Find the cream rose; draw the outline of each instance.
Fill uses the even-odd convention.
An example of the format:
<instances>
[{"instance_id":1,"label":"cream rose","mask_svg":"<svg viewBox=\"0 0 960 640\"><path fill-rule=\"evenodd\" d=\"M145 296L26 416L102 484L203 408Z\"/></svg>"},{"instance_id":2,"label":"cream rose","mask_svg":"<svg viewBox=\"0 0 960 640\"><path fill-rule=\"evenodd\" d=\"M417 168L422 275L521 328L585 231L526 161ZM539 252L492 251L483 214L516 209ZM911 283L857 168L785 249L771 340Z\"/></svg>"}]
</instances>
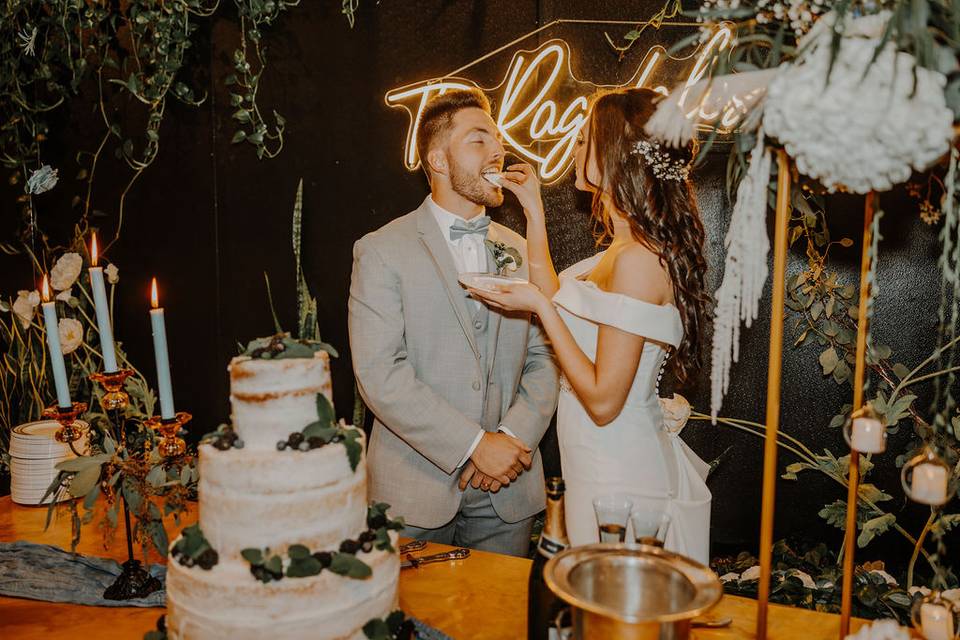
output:
<instances>
[{"instance_id":1,"label":"cream rose","mask_svg":"<svg viewBox=\"0 0 960 640\"><path fill-rule=\"evenodd\" d=\"M61 350L64 355L71 353L77 349L83 343L83 326L78 320L70 318L61 318L59 321L58 329L61 346Z\"/></svg>"},{"instance_id":2,"label":"cream rose","mask_svg":"<svg viewBox=\"0 0 960 640\"><path fill-rule=\"evenodd\" d=\"M61 291L69 289L77 279L81 271L83 262L81 257L78 253L70 252L63 255L55 264L50 273L50 283L54 290Z\"/></svg>"},{"instance_id":3,"label":"cream rose","mask_svg":"<svg viewBox=\"0 0 960 640\"><path fill-rule=\"evenodd\" d=\"M14 313L18 318L23 329L28 329L31 325L36 307L40 304L40 296L37 290L30 291L22 290L18 292L18 298L14 303L12 308Z\"/></svg>"},{"instance_id":4,"label":"cream rose","mask_svg":"<svg viewBox=\"0 0 960 640\"><path fill-rule=\"evenodd\" d=\"M115 284L119 281L118 268L115 264L111 263L105 268L105 273L110 284Z\"/></svg>"},{"instance_id":5,"label":"cream rose","mask_svg":"<svg viewBox=\"0 0 960 640\"><path fill-rule=\"evenodd\" d=\"M687 399L678 394L673 394L671 398L660 398L659 401L662 411L664 428L670 433L678 433L683 429L691 414L691 407Z\"/></svg>"}]
</instances>

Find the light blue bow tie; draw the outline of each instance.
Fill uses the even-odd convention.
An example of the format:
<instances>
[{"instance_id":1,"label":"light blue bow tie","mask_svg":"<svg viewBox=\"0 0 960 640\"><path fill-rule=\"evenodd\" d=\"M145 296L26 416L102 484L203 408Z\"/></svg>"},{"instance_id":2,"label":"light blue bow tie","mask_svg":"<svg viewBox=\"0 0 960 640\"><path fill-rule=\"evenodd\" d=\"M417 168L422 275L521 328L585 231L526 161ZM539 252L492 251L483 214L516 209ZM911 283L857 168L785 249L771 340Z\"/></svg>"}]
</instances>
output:
<instances>
[{"instance_id":1,"label":"light blue bow tie","mask_svg":"<svg viewBox=\"0 0 960 640\"><path fill-rule=\"evenodd\" d=\"M484 215L468 222L462 219L458 219L449 229L449 236L451 241L456 241L469 234L481 234L485 236L491 223L491 217Z\"/></svg>"}]
</instances>

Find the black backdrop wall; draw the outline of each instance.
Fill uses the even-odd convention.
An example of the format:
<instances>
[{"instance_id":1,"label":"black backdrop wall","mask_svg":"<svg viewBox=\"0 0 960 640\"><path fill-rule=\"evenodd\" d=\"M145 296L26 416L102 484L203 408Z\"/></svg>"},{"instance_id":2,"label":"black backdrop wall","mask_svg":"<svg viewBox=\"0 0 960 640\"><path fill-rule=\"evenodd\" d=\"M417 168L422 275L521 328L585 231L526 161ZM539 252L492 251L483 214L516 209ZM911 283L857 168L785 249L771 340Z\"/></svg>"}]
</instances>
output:
<instances>
[{"instance_id":1,"label":"black backdrop wall","mask_svg":"<svg viewBox=\"0 0 960 640\"><path fill-rule=\"evenodd\" d=\"M335 2L303 2L265 33L269 62L260 93L261 106L277 109L287 120L286 145L278 159L258 161L249 144L231 145L234 128L223 78L230 73L240 25L227 14L202 25L195 53L195 85L213 87L206 103L198 109L171 102L161 133L161 155L130 192L119 240L107 255L121 267L115 332L136 364L154 381L154 368L147 311L149 277L157 275L166 310L177 407L194 412L193 435L204 433L229 417L226 365L238 343L273 330L262 274L269 271L282 324L295 327L295 288L290 227L297 180L304 179L304 265L309 285L319 299L322 335L342 353L334 366L335 399L340 415L349 416L354 394L345 317L353 241L416 207L427 192L422 175L405 171L401 161L408 115L384 104L384 93L395 87L444 74L555 19L640 20L659 9L659 2L581 2L574 0L409 0L402 2L362 2L356 28L350 31ZM920 223L906 196L885 195L875 334L909 366L918 362L932 349L935 323L937 230ZM762 440L724 427L696 421L685 430L684 437L705 460L721 459L711 478L715 551L755 547L759 517ZM815 345L792 351L788 343L783 369L783 428L815 450L829 448L839 456L846 451L840 432L825 426L851 393L820 375ZM562 25L550 28L524 47L558 36L570 42L575 75L604 85L629 80L649 45L677 42L690 28L651 29L621 62L605 42L604 29L617 39L629 26ZM89 108L77 107L59 117L44 161L60 168L61 186L38 199L40 223L55 243L69 240L76 150L96 148L101 122ZM795 534L839 546L840 534L815 515L824 503L843 498L838 484L810 473L800 482L781 481L778 490L777 536ZM769 290L758 323L745 334L723 415L763 422L764 417ZM567 266L595 251L588 216L589 204L567 178L544 189L557 267ZM722 243L731 210L723 189L725 154L720 154L695 176L708 235L709 280L716 288L722 271ZM856 283L862 204L858 197L832 199L830 215L833 236L854 238L853 249L831 249L832 262L846 282ZM96 207L108 213L100 233L107 238L117 230L117 203L129 169L106 153L95 193ZM0 257L0 283L7 294L28 286L31 276L25 259ZM509 51L472 70L469 76L487 87L498 84L509 62ZM864 558L909 556L906 541L891 533L865 551ZM877 460L876 484L900 496L893 454ZM683 391L699 411L709 408L709 373L705 371L696 387ZM13 232L13 191L2 191L0 229L6 238ZM523 232L523 218L510 198L493 218ZM909 522L926 515L900 501L891 508ZM796 248L790 258L790 272L803 268L804 253ZM908 437L904 431L891 439L895 451ZM783 453L780 466L794 461Z\"/></svg>"}]
</instances>

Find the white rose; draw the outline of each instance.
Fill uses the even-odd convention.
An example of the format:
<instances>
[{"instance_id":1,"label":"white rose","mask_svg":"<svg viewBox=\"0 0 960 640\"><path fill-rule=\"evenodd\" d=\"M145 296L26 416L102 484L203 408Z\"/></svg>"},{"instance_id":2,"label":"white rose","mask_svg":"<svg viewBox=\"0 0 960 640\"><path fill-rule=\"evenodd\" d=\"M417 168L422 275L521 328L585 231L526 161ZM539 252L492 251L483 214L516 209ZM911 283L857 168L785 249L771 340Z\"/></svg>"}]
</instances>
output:
<instances>
[{"instance_id":1,"label":"white rose","mask_svg":"<svg viewBox=\"0 0 960 640\"><path fill-rule=\"evenodd\" d=\"M810 575L804 572L799 570L795 570L789 574L793 577L799 578L804 587L810 589L816 589L816 583Z\"/></svg>"},{"instance_id":2,"label":"white rose","mask_svg":"<svg viewBox=\"0 0 960 640\"><path fill-rule=\"evenodd\" d=\"M50 274L50 283L54 290L61 291L68 289L74 284L81 271L83 262L81 257L78 253L70 252L63 255L55 264Z\"/></svg>"},{"instance_id":3,"label":"white rose","mask_svg":"<svg viewBox=\"0 0 960 640\"><path fill-rule=\"evenodd\" d=\"M960 605L960 589L951 589L942 592L941 595L943 598L951 601L959 605Z\"/></svg>"},{"instance_id":4,"label":"white rose","mask_svg":"<svg viewBox=\"0 0 960 640\"><path fill-rule=\"evenodd\" d=\"M735 572L730 572L720 577L720 581L723 583L738 581L740 576Z\"/></svg>"},{"instance_id":5,"label":"white rose","mask_svg":"<svg viewBox=\"0 0 960 640\"><path fill-rule=\"evenodd\" d=\"M678 433L683 429L691 414L691 407L687 399L678 394L673 394L671 398L658 398L663 416L663 420L664 428L670 433Z\"/></svg>"},{"instance_id":6,"label":"white rose","mask_svg":"<svg viewBox=\"0 0 960 640\"><path fill-rule=\"evenodd\" d=\"M119 281L118 268L115 264L111 263L105 268L105 273L110 284L115 284Z\"/></svg>"},{"instance_id":7,"label":"white rose","mask_svg":"<svg viewBox=\"0 0 960 640\"><path fill-rule=\"evenodd\" d=\"M55 296L57 300L65 302L69 302L69 301L72 296L72 288L68 288L59 293Z\"/></svg>"},{"instance_id":8,"label":"white rose","mask_svg":"<svg viewBox=\"0 0 960 640\"><path fill-rule=\"evenodd\" d=\"M49 165L44 165L33 171L27 181L25 188L26 193L31 194L40 194L50 190L58 183L58 170L53 168Z\"/></svg>"},{"instance_id":9,"label":"white rose","mask_svg":"<svg viewBox=\"0 0 960 640\"><path fill-rule=\"evenodd\" d=\"M30 291L22 290L18 292L18 297L13 305L13 311L20 321L21 325L24 329L28 329L33 319L35 308L40 304L40 296L38 290Z\"/></svg>"},{"instance_id":10,"label":"white rose","mask_svg":"<svg viewBox=\"0 0 960 640\"><path fill-rule=\"evenodd\" d=\"M897 585L896 579L888 573L882 570L873 570L869 572L875 574L876 574L882 577L887 584L893 585Z\"/></svg>"},{"instance_id":11,"label":"white rose","mask_svg":"<svg viewBox=\"0 0 960 640\"><path fill-rule=\"evenodd\" d=\"M760 565L755 565L743 572L740 576L740 581L758 580L760 576Z\"/></svg>"},{"instance_id":12,"label":"white rose","mask_svg":"<svg viewBox=\"0 0 960 640\"><path fill-rule=\"evenodd\" d=\"M83 343L83 326L78 320L70 318L63 318L59 320L58 330L61 346L61 350L64 355L71 353L77 349Z\"/></svg>"}]
</instances>

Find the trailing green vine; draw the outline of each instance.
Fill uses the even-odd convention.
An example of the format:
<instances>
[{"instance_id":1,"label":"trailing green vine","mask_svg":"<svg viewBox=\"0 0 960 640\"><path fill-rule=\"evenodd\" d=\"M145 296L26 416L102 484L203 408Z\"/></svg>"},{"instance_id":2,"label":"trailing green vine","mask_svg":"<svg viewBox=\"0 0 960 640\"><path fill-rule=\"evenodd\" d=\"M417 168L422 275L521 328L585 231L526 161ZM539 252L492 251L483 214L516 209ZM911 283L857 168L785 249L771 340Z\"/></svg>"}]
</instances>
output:
<instances>
[{"instance_id":1,"label":"trailing green vine","mask_svg":"<svg viewBox=\"0 0 960 640\"><path fill-rule=\"evenodd\" d=\"M300 0L234 0L240 19L240 46L233 53L234 72L226 77L225 84L231 87L230 104L235 110L231 116L239 125L232 139L232 143L247 142L254 145L258 159L277 157L283 146L283 137L286 121L277 111L273 110L274 125L269 127L261 113L257 100L261 77L266 66L266 48L262 41L263 27L272 25L287 8L299 5Z\"/></svg>"}]
</instances>

